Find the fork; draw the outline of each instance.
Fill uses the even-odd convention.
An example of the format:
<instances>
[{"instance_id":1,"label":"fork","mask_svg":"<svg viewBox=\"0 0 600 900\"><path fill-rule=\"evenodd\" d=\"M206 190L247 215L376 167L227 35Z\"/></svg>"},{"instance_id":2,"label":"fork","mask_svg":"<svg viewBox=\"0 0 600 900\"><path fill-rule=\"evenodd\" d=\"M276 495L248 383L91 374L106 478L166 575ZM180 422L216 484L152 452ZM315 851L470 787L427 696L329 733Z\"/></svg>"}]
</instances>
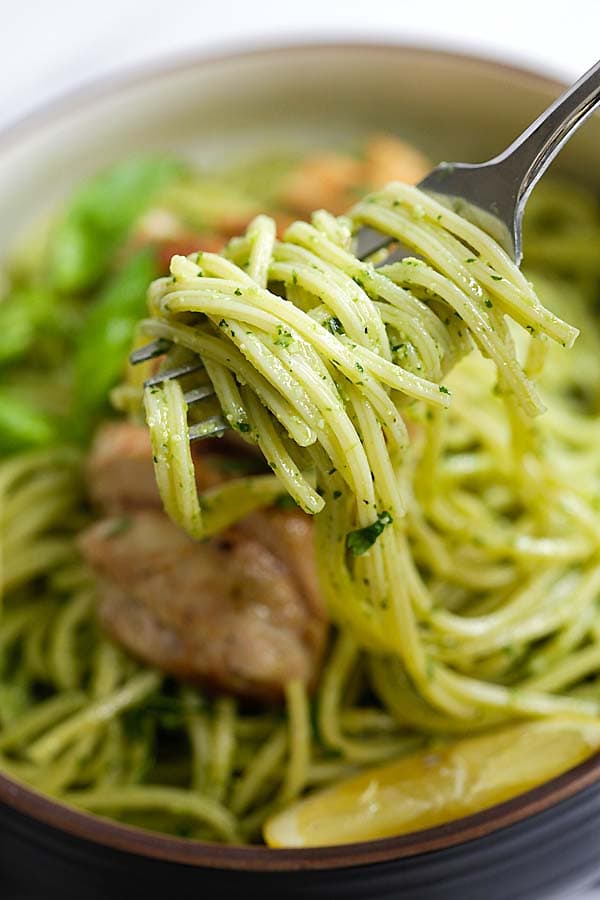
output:
<instances>
[{"instance_id":1,"label":"fork","mask_svg":"<svg viewBox=\"0 0 600 900\"><path fill-rule=\"evenodd\" d=\"M522 225L525 206L533 188L562 148L580 126L600 104L600 60L557 99L502 152L488 161L478 164L442 162L419 183L419 187L492 236L518 266L522 259ZM394 242L392 238L365 225L355 233L357 257L365 261ZM189 441L222 435L230 427L221 415L214 415L189 427ZM130 362L134 365L165 354L172 346L170 341L160 338L136 350L130 356ZM145 386L156 385L170 379L180 378L202 369L202 361L199 357L191 363L162 371L146 381ZM186 392L183 397L189 406L214 395L212 385L206 384ZM396 247L380 264L388 264L403 258L406 254L402 247Z\"/></svg>"}]
</instances>

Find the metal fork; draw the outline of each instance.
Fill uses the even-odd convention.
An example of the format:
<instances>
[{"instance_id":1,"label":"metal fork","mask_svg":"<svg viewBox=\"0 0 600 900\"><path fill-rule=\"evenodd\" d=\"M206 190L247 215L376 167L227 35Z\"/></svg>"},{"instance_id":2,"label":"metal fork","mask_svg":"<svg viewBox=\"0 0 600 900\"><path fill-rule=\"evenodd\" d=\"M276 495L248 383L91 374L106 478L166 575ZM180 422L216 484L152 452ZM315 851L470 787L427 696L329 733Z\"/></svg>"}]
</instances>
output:
<instances>
[{"instance_id":1,"label":"metal fork","mask_svg":"<svg viewBox=\"0 0 600 900\"><path fill-rule=\"evenodd\" d=\"M477 164L443 162L424 178L418 186L491 235L518 265L522 258L522 224L525 205L535 185L564 145L579 127L600 104L600 60L553 103L518 137L500 154L485 162ZM357 256L364 261L394 241L371 227L362 227L355 235ZM189 428L190 441L223 434L230 427L222 416L211 416ZM160 338L133 352L129 360L134 365L164 354L172 346L168 340ZM161 372L147 381L146 385L158 384L166 380L185 376L202 368L202 361L198 358L190 364ZM185 393L186 402L191 405L214 394L212 386L208 384ZM388 264L404 257L407 253L400 247L388 254L382 263Z\"/></svg>"}]
</instances>

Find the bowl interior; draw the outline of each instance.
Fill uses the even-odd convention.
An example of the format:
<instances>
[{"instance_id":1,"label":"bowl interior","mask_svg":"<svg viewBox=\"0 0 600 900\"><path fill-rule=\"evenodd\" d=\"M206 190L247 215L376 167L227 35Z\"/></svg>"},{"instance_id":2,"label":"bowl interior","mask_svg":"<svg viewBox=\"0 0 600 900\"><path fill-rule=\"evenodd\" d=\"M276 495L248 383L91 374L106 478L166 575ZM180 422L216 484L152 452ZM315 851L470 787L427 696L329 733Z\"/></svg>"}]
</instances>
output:
<instances>
[{"instance_id":1,"label":"bowl interior","mask_svg":"<svg viewBox=\"0 0 600 900\"><path fill-rule=\"evenodd\" d=\"M172 150L207 166L265 149L311 149L356 143L361 136L377 130L396 132L419 144L434 159L478 161L497 153L557 94L557 86L541 78L496 63L435 51L377 45L319 45L259 51L160 66L83 91L33 116L0 137L0 247L8 247L26 222L50 207L84 176L135 151ZM559 158L558 166L583 174L593 172L600 120L589 122Z\"/></svg>"},{"instance_id":2,"label":"bowl interior","mask_svg":"<svg viewBox=\"0 0 600 900\"><path fill-rule=\"evenodd\" d=\"M309 150L355 144L363 135L377 131L392 131L420 145L437 163L440 159L478 161L497 153L558 94L559 86L536 75L491 62L437 51L382 45L316 45L258 51L160 66L73 96L29 118L0 137L0 247L8 248L27 224L45 212L86 175L127 154L150 150L173 151L207 167L267 149ZM600 779L600 760L594 759L536 791L468 820L402 838L328 851L285 851L275 854L260 849L220 848L152 835L65 809L0 777L0 799L50 824L112 846L194 864L254 868L330 866L404 856L469 839L532 814ZM582 180L594 179L600 135L599 117L588 122L554 165Z\"/></svg>"}]
</instances>

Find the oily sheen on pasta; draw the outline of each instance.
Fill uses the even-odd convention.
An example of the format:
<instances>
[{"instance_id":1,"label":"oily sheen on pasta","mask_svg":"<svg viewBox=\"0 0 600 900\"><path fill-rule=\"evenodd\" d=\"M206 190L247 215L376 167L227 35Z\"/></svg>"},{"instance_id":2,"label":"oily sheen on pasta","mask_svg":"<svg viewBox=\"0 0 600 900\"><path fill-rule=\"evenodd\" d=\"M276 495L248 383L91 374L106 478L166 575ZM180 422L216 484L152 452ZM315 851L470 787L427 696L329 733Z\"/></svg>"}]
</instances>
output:
<instances>
[{"instance_id":1,"label":"oily sheen on pasta","mask_svg":"<svg viewBox=\"0 0 600 900\"><path fill-rule=\"evenodd\" d=\"M457 738L517 720L546 717L554 722L597 723L600 710L600 462L600 335L594 311L600 280L600 212L595 198L572 183L544 182L527 205L524 273L520 273L489 238L412 188L396 184L367 197L342 219L322 213L282 230L282 222L302 213L284 184L293 175L295 194L324 161L259 160L215 173L190 172L179 160L128 159L79 189L48 232L23 245L9 271L10 295L0 303L0 771L62 801L131 824L195 839L256 843L271 816L357 772ZM147 284L166 271L171 254L224 245L224 252L174 256L170 274L151 285L149 314L138 328L137 345L159 336L172 342L163 369L194 362L204 367L183 379L141 389L158 364L133 367L111 397L142 426L144 401L153 439L157 480L167 512L199 542L219 535L257 508L295 504L314 518L320 582L334 626L314 686L289 678L279 703L251 701L179 680L130 655L101 626L97 613L100 584L80 556L80 535L98 517L83 487L91 431L112 412L107 397L124 373L134 324L143 314ZM214 415L225 415L249 468L199 492L194 479L187 431ZM381 268L355 258L351 234L365 222L400 240L410 256ZM334 205L339 210L371 179L368 148L345 168L356 176ZM214 385L217 397L186 409L184 394L205 382ZM229 240L232 220L243 222L260 210L243 236ZM128 537L126 520L115 519L115 542Z\"/></svg>"},{"instance_id":2,"label":"oily sheen on pasta","mask_svg":"<svg viewBox=\"0 0 600 900\"><path fill-rule=\"evenodd\" d=\"M523 678L517 691L497 681L511 661L504 649L509 632L516 656L555 627L558 619L595 598L600 576L584 526L591 510L537 458L537 434L531 418L544 411L532 379L542 365L547 340L570 348L578 332L545 309L523 275L487 235L415 188L395 183L358 204L346 219L317 212L311 224L296 222L278 242L272 220L256 218L244 237L231 241L222 257L207 253L172 259L170 276L154 283L149 300L151 318L142 325L144 334L173 340L178 361L186 353L200 355L229 425L258 445L281 485L304 511L315 516L320 577L334 621L345 629L339 650L342 659L357 644L374 652L374 675L401 718L435 730L477 727L514 715L542 715L570 710L595 715L596 704L546 691L543 679ZM167 512L197 539L212 532L195 485L187 435L187 411L180 384L169 381L145 389L145 405L152 434L158 483ZM460 374L452 390L446 383L456 364L476 351L495 368L495 386L489 383L491 433L463 394ZM417 255L380 268L358 260L352 252L352 231L365 222L405 244ZM480 614L461 615L460 606L485 591ZM525 359L520 362L511 327L516 326L527 334ZM473 450L458 455L451 449L471 426ZM565 589L571 592L570 612L557 602ZM576 537L563 538L567 526Z\"/></svg>"}]
</instances>

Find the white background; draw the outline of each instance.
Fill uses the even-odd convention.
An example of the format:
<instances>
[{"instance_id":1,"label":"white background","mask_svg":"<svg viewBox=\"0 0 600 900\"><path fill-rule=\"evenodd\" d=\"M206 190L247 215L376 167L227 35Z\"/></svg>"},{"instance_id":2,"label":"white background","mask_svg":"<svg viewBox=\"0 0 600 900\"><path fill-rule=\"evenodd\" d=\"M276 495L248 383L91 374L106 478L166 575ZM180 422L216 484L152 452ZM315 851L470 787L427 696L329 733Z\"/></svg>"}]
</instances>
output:
<instances>
[{"instance_id":1,"label":"white background","mask_svg":"<svg viewBox=\"0 0 600 900\"><path fill-rule=\"evenodd\" d=\"M590 66L600 54L600 0L452 0L296 0L119 0L0 0L1 41L0 86L0 126L53 96L95 78L158 57L234 43L252 43L300 40L307 37L379 37L461 48L531 64L563 78L574 77Z\"/></svg>"},{"instance_id":2,"label":"white background","mask_svg":"<svg viewBox=\"0 0 600 900\"><path fill-rule=\"evenodd\" d=\"M100 77L159 58L231 45L300 41L310 38L380 38L468 50L535 67L569 81L579 75L600 56L600 0L541 0L380 0L293 0L145 0L0 0L2 31L0 74L0 128L50 99ZM585 900L600 900L600 889Z\"/></svg>"}]
</instances>

